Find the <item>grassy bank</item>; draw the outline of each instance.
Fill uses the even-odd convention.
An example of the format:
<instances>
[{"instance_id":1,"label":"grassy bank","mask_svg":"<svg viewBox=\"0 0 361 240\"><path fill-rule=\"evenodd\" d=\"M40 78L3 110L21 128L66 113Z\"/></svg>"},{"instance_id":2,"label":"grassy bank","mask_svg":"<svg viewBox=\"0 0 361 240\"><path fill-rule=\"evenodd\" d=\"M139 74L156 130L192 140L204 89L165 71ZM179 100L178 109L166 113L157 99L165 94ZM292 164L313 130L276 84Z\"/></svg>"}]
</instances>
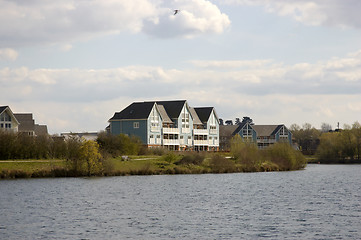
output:
<instances>
[{"instance_id":1,"label":"grassy bank","mask_svg":"<svg viewBox=\"0 0 361 240\"><path fill-rule=\"evenodd\" d=\"M251 167L248 165L243 164L229 156L221 155L215 153L201 154L181 154L169 153L162 156L151 155L141 156L130 156L126 161L122 157L110 158L103 162L103 170L96 176L114 176L137 175L150 175L173 174L192 174L215 173L251 172L269 171L282 171L288 169L282 169L276 164L267 161ZM50 160L9 160L0 162L0 179L23 178L56 177L76 177L82 175L73 171L68 161L56 159Z\"/></svg>"}]
</instances>

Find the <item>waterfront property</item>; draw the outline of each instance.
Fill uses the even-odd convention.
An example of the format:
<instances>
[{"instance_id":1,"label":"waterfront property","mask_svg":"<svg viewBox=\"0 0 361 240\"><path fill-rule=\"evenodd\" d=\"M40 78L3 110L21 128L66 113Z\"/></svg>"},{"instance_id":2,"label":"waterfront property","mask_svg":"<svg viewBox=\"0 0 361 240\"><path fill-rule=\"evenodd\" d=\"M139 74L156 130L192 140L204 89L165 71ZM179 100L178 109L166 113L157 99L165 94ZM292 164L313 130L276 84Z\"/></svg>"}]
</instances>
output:
<instances>
[{"instance_id":1,"label":"waterfront property","mask_svg":"<svg viewBox=\"0 0 361 240\"><path fill-rule=\"evenodd\" d=\"M9 106L0 106L0 128L6 130L16 132L18 132L19 121L16 118L11 110Z\"/></svg>"},{"instance_id":2,"label":"waterfront property","mask_svg":"<svg viewBox=\"0 0 361 240\"><path fill-rule=\"evenodd\" d=\"M229 150L230 146L230 142L231 138L237 135L241 136L245 142L252 142L257 144L258 148L262 149L271 145L277 142L284 142L288 143L292 145L292 134L287 128L284 124L276 125L255 125L248 122L242 122L236 125L220 125L220 146L221 150Z\"/></svg>"},{"instance_id":3,"label":"waterfront property","mask_svg":"<svg viewBox=\"0 0 361 240\"><path fill-rule=\"evenodd\" d=\"M138 136L146 147L163 147L172 150L218 151L219 147L219 119L214 108L212 107L193 108L189 106L186 100L179 100L175 101L164 101L134 102L120 112L116 112L113 117L109 120L110 125L109 130L111 134L125 134L131 136Z\"/></svg>"}]
</instances>

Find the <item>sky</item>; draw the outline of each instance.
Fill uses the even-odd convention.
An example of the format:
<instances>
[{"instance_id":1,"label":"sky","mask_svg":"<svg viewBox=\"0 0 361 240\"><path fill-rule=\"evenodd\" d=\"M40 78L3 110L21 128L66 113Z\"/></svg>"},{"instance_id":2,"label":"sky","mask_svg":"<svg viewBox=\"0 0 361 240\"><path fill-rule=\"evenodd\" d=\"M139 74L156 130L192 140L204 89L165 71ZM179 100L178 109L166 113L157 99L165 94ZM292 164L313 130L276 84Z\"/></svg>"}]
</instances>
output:
<instances>
[{"instance_id":1,"label":"sky","mask_svg":"<svg viewBox=\"0 0 361 240\"><path fill-rule=\"evenodd\" d=\"M299 124L309 123L319 129L322 123L328 123L334 128L357 121L361 122L361 14L361 0L144 0L54 0L50 1L34 0L0 0L0 105L9 106L14 113L32 113L37 124L46 124L51 135L66 132L90 132L104 130L113 114L136 101L175 100L187 100L191 107L214 106L218 116L225 120L250 116L256 124ZM175 16L174 9L180 10Z\"/></svg>"}]
</instances>

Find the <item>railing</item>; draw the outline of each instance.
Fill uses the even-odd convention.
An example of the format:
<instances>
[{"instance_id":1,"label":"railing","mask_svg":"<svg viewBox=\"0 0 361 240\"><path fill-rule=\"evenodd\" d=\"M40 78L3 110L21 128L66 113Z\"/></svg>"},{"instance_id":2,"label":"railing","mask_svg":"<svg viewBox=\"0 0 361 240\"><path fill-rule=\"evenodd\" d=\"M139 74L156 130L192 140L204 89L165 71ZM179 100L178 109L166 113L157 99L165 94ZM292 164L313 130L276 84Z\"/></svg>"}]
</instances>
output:
<instances>
[{"instance_id":1,"label":"railing","mask_svg":"<svg viewBox=\"0 0 361 240\"><path fill-rule=\"evenodd\" d=\"M177 128L163 128L163 133L166 134L170 134L168 133L175 134L179 134L179 129Z\"/></svg>"},{"instance_id":2,"label":"railing","mask_svg":"<svg viewBox=\"0 0 361 240\"><path fill-rule=\"evenodd\" d=\"M163 139L163 145L179 145L179 139Z\"/></svg>"},{"instance_id":3,"label":"railing","mask_svg":"<svg viewBox=\"0 0 361 240\"><path fill-rule=\"evenodd\" d=\"M194 145L208 145L208 140L194 140Z\"/></svg>"},{"instance_id":4,"label":"railing","mask_svg":"<svg viewBox=\"0 0 361 240\"><path fill-rule=\"evenodd\" d=\"M182 133L190 133L190 128L183 128L181 129Z\"/></svg>"},{"instance_id":5,"label":"railing","mask_svg":"<svg viewBox=\"0 0 361 240\"><path fill-rule=\"evenodd\" d=\"M276 140L274 139L257 139L257 143L276 143Z\"/></svg>"},{"instance_id":6,"label":"railing","mask_svg":"<svg viewBox=\"0 0 361 240\"><path fill-rule=\"evenodd\" d=\"M212 129L208 132L210 132L210 134L212 134L216 135L218 133L217 129Z\"/></svg>"},{"instance_id":7,"label":"railing","mask_svg":"<svg viewBox=\"0 0 361 240\"><path fill-rule=\"evenodd\" d=\"M208 135L208 129L193 129L194 134L203 135Z\"/></svg>"}]
</instances>

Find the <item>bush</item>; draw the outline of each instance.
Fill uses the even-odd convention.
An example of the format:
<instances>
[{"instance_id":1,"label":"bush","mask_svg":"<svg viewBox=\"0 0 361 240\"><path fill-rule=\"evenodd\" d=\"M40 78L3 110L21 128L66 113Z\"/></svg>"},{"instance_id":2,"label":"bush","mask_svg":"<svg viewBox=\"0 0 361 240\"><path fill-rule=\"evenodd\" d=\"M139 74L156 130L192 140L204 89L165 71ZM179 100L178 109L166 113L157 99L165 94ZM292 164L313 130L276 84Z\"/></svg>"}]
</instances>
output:
<instances>
[{"instance_id":1,"label":"bush","mask_svg":"<svg viewBox=\"0 0 361 240\"><path fill-rule=\"evenodd\" d=\"M214 155L213 155L209 162L212 172L217 173L223 173L236 172L237 170L236 165L235 167L235 162L231 160L217 154L216 154Z\"/></svg>"},{"instance_id":2,"label":"bush","mask_svg":"<svg viewBox=\"0 0 361 240\"><path fill-rule=\"evenodd\" d=\"M173 152L168 152L166 155L162 156L162 160L167 161L165 162L171 163L177 160L178 156Z\"/></svg>"},{"instance_id":3,"label":"bush","mask_svg":"<svg viewBox=\"0 0 361 240\"><path fill-rule=\"evenodd\" d=\"M122 134L116 135L108 134L105 132L101 132L103 133L98 134L97 142L99 145L101 152L106 152L115 157L123 155L138 155L140 151L142 144L139 138L138 138L134 136L130 137L126 135Z\"/></svg>"},{"instance_id":4,"label":"bush","mask_svg":"<svg viewBox=\"0 0 361 240\"><path fill-rule=\"evenodd\" d=\"M292 148L289 144L285 143L275 143L263 151L265 159L268 159L269 161L278 165L280 170L295 170L304 168L306 165L306 160L304 156L298 151Z\"/></svg>"},{"instance_id":5,"label":"bush","mask_svg":"<svg viewBox=\"0 0 361 240\"><path fill-rule=\"evenodd\" d=\"M199 153L193 152L192 153L188 153L182 157L179 161L175 162L176 165L186 165L190 164L197 165L201 165L203 163L205 156L203 153Z\"/></svg>"}]
</instances>

